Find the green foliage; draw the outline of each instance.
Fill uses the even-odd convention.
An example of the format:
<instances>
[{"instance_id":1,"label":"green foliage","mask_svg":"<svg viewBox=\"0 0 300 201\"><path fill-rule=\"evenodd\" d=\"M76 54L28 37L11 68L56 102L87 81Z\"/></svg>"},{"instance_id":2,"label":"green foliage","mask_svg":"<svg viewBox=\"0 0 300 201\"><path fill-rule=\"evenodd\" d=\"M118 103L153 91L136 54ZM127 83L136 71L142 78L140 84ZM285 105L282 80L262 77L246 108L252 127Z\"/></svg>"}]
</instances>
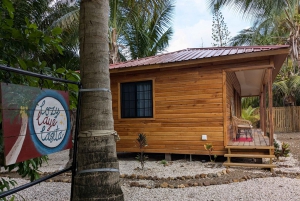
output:
<instances>
[{"instance_id":1,"label":"green foliage","mask_svg":"<svg viewBox=\"0 0 300 201\"><path fill-rule=\"evenodd\" d=\"M259 107L259 97L243 97L241 102L242 104L242 108L245 109L249 107L250 106L253 108Z\"/></svg>"},{"instance_id":2,"label":"green foliage","mask_svg":"<svg viewBox=\"0 0 300 201\"><path fill-rule=\"evenodd\" d=\"M159 162L165 166L169 165L167 164L169 163L165 160L161 160L161 162Z\"/></svg>"},{"instance_id":3,"label":"green foliage","mask_svg":"<svg viewBox=\"0 0 300 201\"><path fill-rule=\"evenodd\" d=\"M259 115L256 111L259 109L257 108L253 108L250 106L246 109L242 109L242 113L241 115L243 119L249 120L252 124L253 125L257 125L258 121L260 120L260 116Z\"/></svg>"},{"instance_id":4,"label":"green foliage","mask_svg":"<svg viewBox=\"0 0 300 201\"><path fill-rule=\"evenodd\" d=\"M3 192L11 189L11 187L15 187L17 184L17 182L16 181L9 178L9 180L6 180L2 178L0 180L0 195ZM16 196L12 196L9 200L10 201L14 201L15 197ZM5 198L0 198L1 201L6 201L9 199Z\"/></svg>"},{"instance_id":5,"label":"green foliage","mask_svg":"<svg viewBox=\"0 0 300 201\"><path fill-rule=\"evenodd\" d=\"M173 32L171 25L172 15L174 8L174 0L130 0L126 1L114 0L110 0L110 4L111 8L110 13L109 37L110 41L111 62L114 63L121 59L136 59L155 55L163 52L168 45ZM115 54L118 54L118 59Z\"/></svg>"},{"instance_id":6,"label":"green foliage","mask_svg":"<svg viewBox=\"0 0 300 201\"><path fill-rule=\"evenodd\" d=\"M216 7L214 10L213 16L212 33L212 38L214 41L215 42L211 44L214 46L220 46L218 47L226 46L228 42L230 37L230 33L228 30L226 23L224 22L224 18L219 8Z\"/></svg>"},{"instance_id":7,"label":"green foliage","mask_svg":"<svg viewBox=\"0 0 300 201\"><path fill-rule=\"evenodd\" d=\"M279 159L279 157L288 157L290 152L290 148L289 150L290 145L288 143L282 142L281 147L278 142L274 139L274 145L275 149L274 152L275 156L277 159L278 161Z\"/></svg>"},{"instance_id":8,"label":"green foliage","mask_svg":"<svg viewBox=\"0 0 300 201\"><path fill-rule=\"evenodd\" d=\"M217 157L217 155L214 155L214 156L213 160L212 158L211 154L212 156L213 147L212 143L206 143L204 146L205 150L207 150L209 155L209 157L211 162L215 162L215 161Z\"/></svg>"},{"instance_id":9,"label":"green foliage","mask_svg":"<svg viewBox=\"0 0 300 201\"><path fill-rule=\"evenodd\" d=\"M273 87L274 96L277 96L276 101L278 98L282 106L293 106L297 103L296 102L297 97L299 100L300 92L300 76L297 74L291 75L290 73L290 75L286 77L282 77L281 79L278 79L274 82L272 87Z\"/></svg>"},{"instance_id":10,"label":"green foliage","mask_svg":"<svg viewBox=\"0 0 300 201\"><path fill-rule=\"evenodd\" d=\"M21 30L25 25L24 19L27 18L29 22L36 25L37 29L41 31L48 36L58 34L61 39L60 45L64 50L62 55L60 50L63 50L59 47L55 48L48 47L50 52L40 52L39 56L41 61L43 60L47 62L48 66L55 64L60 67L75 70L79 70L79 56L78 23L79 9L79 4L72 6L68 6L67 4L63 4L61 1L45 0L35 0L33 1L25 0L23 1L12 1L15 8L14 15L14 29ZM35 52L36 57L37 52Z\"/></svg>"},{"instance_id":11,"label":"green foliage","mask_svg":"<svg viewBox=\"0 0 300 201\"><path fill-rule=\"evenodd\" d=\"M31 71L57 77L62 77L70 80L77 81L80 79L78 73L64 68L56 68L55 64L50 65L43 59L54 53L62 55L63 53L63 49L61 45L61 28L56 28L48 29L48 31L43 31L39 29L38 25L30 20L32 18L24 17L24 12L18 12L13 8L14 4L24 3L29 5L31 1L20 1L2 0L2 6L0 6L0 38L0 64L5 64L13 67ZM7 171L12 171L13 169L23 177L29 177L31 181L38 179L39 175L38 168L41 167L42 163L47 161L48 157L46 155L41 157L32 159L4 167ZM78 87L70 84L66 85L61 83L48 80L43 80L43 87L46 88L62 90L69 90L70 96L70 105L71 109L76 108ZM29 86L40 87L39 84L40 79L33 77L11 73L10 82L16 84L20 84ZM0 191L7 189L16 184L16 182L12 180L7 181L2 179L0 182ZM5 72L0 71L0 80L5 81ZM2 133L2 129L1 132L0 141L3 142ZM19 10L23 7L16 7ZM1 118L0 123L3 123Z\"/></svg>"},{"instance_id":12,"label":"green foliage","mask_svg":"<svg viewBox=\"0 0 300 201\"><path fill-rule=\"evenodd\" d=\"M33 181L40 178L40 176L38 172L38 168L41 167L43 162L47 162L48 158L48 156L44 156L36 158L35 158L21 162L7 166L3 167L10 172L11 171L16 168L16 172L23 177L29 177L31 181Z\"/></svg>"},{"instance_id":13,"label":"green foliage","mask_svg":"<svg viewBox=\"0 0 300 201\"><path fill-rule=\"evenodd\" d=\"M11 18L5 6L0 9L3 14L1 17L0 26L0 34L1 38L0 43L0 64L4 64L38 73L42 72L42 73L50 76L66 78L67 80L77 81L81 80L79 74L71 70L62 67L57 69L55 64L50 65L43 59L47 56L44 55L51 55L54 53L59 54L63 54L63 49L61 45L62 40L60 35L62 31L61 28L55 27L47 32L41 31L35 23L30 22L28 18L23 19L23 23L18 19ZM76 108L77 100L78 88L76 85L59 83L48 80L44 80L43 87L53 89L64 90L68 90L70 95L70 108L72 109ZM31 77L12 73L10 80L11 83L39 87L39 78ZM0 71L0 80L3 81L5 72ZM11 2L10 0L5 1Z\"/></svg>"},{"instance_id":14,"label":"green foliage","mask_svg":"<svg viewBox=\"0 0 300 201\"><path fill-rule=\"evenodd\" d=\"M144 165L146 161L148 158L148 156L144 154L144 149L147 145L148 147L146 135L142 133L141 133L139 134L138 135L138 139L137 137L136 142L140 150L140 152L137 156L136 158L141 164L142 169L144 169Z\"/></svg>"}]
</instances>

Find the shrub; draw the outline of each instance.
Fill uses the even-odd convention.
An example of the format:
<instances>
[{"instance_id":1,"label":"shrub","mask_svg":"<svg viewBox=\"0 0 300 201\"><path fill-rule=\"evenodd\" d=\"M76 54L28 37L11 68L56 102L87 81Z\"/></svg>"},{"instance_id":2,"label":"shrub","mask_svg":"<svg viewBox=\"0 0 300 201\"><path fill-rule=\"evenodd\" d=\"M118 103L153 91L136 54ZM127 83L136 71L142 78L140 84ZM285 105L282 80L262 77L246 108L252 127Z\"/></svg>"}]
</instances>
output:
<instances>
[{"instance_id":1,"label":"shrub","mask_svg":"<svg viewBox=\"0 0 300 201\"><path fill-rule=\"evenodd\" d=\"M167 164L169 163L165 160L161 160L161 162L159 162L165 166L169 165Z\"/></svg>"},{"instance_id":2,"label":"shrub","mask_svg":"<svg viewBox=\"0 0 300 201\"><path fill-rule=\"evenodd\" d=\"M288 157L290 152L289 146L291 146L288 143L282 142L281 147L278 142L274 139L274 148L275 146L274 154L277 160L279 160L279 157Z\"/></svg>"},{"instance_id":3,"label":"shrub","mask_svg":"<svg viewBox=\"0 0 300 201\"><path fill-rule=\"evenodd\" d=\"M140 152L137 156L136 158L141 164L142 169L144 169L144 165L146 161L148 158L148 156L146 155L144 155L144 149L147 145L148 147L146 135L142 133L140 133L139 135L138 133L138 138L136 140L138 146L140 150Z\"/></svg>"}]
</instances>

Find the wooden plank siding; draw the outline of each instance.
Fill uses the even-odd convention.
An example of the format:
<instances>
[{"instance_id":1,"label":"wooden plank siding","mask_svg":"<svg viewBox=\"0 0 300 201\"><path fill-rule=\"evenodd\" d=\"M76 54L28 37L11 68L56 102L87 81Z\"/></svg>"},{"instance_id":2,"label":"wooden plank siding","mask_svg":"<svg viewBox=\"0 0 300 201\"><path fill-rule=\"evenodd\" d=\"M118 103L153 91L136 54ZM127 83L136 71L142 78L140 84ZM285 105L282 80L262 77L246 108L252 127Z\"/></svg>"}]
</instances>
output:
<instances>
[{"instance_id":1,"label":"wooden plank siding","mask_svg":"<svg viewBox=\"0 0 300 201\"><path fill-rule=\"evenodd\" d=\"M113 104L113 112L115 124L115 129L119 134L121 139L117 144L117 152L139 152L135 142L138 133L143 133L147 135L148 145L145 151L152 153L168 153L191 154L208 154L203 145L206 143L213 143L215 154L225 154L224 143L223 112L222 69L198 68L186 68L188 69L156 70L125 73L111 74L111 85ZM120 118L120 83L142 81L153 80L153 92L155 95L154 101L155 105L153 118L137 118L125 119ZM207 141L201 141L202 135L207 135Z\"/></svg>"}]
</instances>

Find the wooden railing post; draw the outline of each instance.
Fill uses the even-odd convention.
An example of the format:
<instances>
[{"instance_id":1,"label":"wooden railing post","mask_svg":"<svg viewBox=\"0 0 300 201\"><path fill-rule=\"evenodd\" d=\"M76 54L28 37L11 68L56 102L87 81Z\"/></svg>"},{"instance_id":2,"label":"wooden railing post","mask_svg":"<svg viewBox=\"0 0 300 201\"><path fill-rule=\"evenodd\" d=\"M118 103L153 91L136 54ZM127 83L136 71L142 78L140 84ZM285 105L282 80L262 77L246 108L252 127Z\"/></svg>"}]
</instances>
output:
<instances>
[{"instance_id":1,"label":"wooden railing post","mask_svg":"<svg viewBox=\"0 0 300 201\"><path fill-rule=\"evenodd\" d=\"M269 98L268 102L269 114L269 134L270 144L272 147L273 143L274 126L273 123L273 112L272 110L273 106L273 102L272 85L272 71L273 69L271 68L269 69L268 70L268 92Z\"/></svg>"},{"instance_id":2,"label":"wooden railing post","mask_svg":"<svg viewBox=\"0 0 300 201\"><path fill-rule=\"evenodd\" d=\"M267 117L266 102L266 85L264 85L263 88L263 118L264 116L263 123L263 129L262 127L264 134L264 135L268 134L266 133L267 129L266 130L267 124Z\"/></svg>"}]
</instances>

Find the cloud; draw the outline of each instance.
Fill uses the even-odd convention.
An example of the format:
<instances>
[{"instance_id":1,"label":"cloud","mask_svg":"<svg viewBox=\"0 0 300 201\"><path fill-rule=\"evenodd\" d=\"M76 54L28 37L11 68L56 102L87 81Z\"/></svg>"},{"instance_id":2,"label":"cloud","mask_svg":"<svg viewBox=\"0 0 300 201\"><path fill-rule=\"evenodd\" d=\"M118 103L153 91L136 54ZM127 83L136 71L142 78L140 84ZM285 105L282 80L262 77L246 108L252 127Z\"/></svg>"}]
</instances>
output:
<instances>
[{"instance_id":1,"label":"cloud","mask_svg":"<svg viewBox=\"0 0 300 201\"><path fill-rule=\"evenodd\" d=\"M176 26L174 30L174 33L173 38L168 49L169 52L175 51L188 48L201 47L208 47L212 46L211 43L212 42L211 35L212 22L208 20L199 20L197 23L191 26Z\"/></svg>"},{"instance_id":2,"label":"cloud","mask_svg":"<svg viewBox=\"0 0 300 201\"><path fill-rule=\"evenodd\" d=\"M174 34L169 44L168 52L176 51L188 48L201 47L211 47L211 44L213 41L211 37L212 33L212 14L210 10L206 1L202 0L177 0L174 13L173 26ZM232 10L226 8L222 10L223 17L224 15L224 20L227 25L231 37L235 36L239 31L245 28L250 26L250 22L248 22L239 15Z\"/></svg>"}]
</instances>

